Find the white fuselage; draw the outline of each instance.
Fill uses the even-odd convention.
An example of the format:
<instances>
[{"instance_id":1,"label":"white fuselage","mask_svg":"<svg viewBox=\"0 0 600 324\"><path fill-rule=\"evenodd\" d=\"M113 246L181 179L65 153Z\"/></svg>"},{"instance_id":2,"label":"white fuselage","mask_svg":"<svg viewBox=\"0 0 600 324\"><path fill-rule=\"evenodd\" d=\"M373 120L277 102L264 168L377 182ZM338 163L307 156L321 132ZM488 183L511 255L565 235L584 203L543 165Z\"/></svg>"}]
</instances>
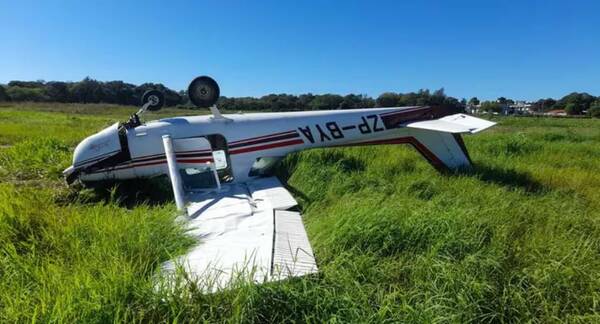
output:
<instances>
[{"instance_id":1,"label":"white fuselage","mask_svg":"<svg viewBox=\"0 0 600 324\"><path fill-rule=\"evenodd\" d=\"M403 123L414 120L432 119L426 107L404 107L400 108L390 108L274 113L230 114L218 119L208 115L170 118L153 121L126 130L126 144L123 144L124 136L120 140L122 145L128 145L130 159L121 160L114 164L106 164L99 168L84 169L86 165L113 153L118 142L116 125L88 138L77 147L74 158L74 167L82 168L79 178L84 182L89 181L158 176L168 172L161 136L169 134L174 140L190 138L209 138L216 136L226 141L224 147L228 159L233 182L245 182L251 177L250 170L259 158L281 158L290 153L313 148L335 146L410 143L436 167L454 168L469 164L466 154L448 154L448 149L436 144L444 139L439 137L442 133L452 138L452 134L404 127ZM217 149L200 145L176 152L178 164L183 168L212 161L211 151ZM104 155L103 148L109 153Z\"/></svg>"}]
</instances>

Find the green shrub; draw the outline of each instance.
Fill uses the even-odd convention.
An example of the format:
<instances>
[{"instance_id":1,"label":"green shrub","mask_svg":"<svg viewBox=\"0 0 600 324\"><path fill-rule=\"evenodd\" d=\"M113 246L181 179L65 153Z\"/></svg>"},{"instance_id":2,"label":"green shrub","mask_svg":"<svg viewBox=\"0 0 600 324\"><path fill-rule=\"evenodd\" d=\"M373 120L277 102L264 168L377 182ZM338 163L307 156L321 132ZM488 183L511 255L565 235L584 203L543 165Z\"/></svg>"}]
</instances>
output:
<instances>
[{"instance_id":1,"label":"green shrub","mask_svg":"<svg viewBox=\"0 0 600 324\"><path fill-rule=\"evenodd\" d=\"M569 115L578 115L582 113L583 109L582 105L581 105L577 103L568 103L565 107L565 112Z\"/></svg>"},{"instance_id":2,"label":"green shrub","mask_svg":"<svg viewBox=\"0 0 600 324\"><path fill-rule=\"evenodd\" d=\"M10 99L10 98L7 93L5 87L2 85L0 85L0 102L9 101Z\"/></svg>"},{"instance_id":3,"label":"green shrub","mask_svg":"<svg viewBox=\"0 0 600 324\"><path fill-rule=\"evenodd\" d=\"M45 88L33 88L14 86L10 86L7 91L7 94L12 101L32 101L36 102L47 101L48 99L45 94Z\"/></svg>"},{"instance_id":4,"label":"green shrub","mask_svg":"<svg viewBox=\"0 0 600 324\"><path fill-rule=\"evenodd\" d=\"M596 118L600 118L600 102L595 102L590 108L588 112L589 112L590 116Z\"/></svg>"}]
</instances>

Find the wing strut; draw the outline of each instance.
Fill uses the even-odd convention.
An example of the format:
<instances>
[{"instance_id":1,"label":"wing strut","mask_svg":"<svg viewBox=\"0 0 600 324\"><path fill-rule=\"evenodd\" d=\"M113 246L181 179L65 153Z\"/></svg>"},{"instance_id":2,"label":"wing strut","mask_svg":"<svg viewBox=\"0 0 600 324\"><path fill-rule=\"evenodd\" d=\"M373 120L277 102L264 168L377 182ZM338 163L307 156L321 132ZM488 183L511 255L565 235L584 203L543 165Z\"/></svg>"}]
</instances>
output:
<instances>
[{"instance_id":1,"label":"wing strut","mask_svg":"<svg viewBox=\"0 0 600 324\"><path fill-rule=\"evenodd\" d=\"M171 183L177 208L180 211L184 211L185 207L185 203L183 185L181 177L178 170L175 152L174 152L172 140L170 135L162 135L164 149L167 161L169 174L169 178Z\"/></svg>"}]
</instances>

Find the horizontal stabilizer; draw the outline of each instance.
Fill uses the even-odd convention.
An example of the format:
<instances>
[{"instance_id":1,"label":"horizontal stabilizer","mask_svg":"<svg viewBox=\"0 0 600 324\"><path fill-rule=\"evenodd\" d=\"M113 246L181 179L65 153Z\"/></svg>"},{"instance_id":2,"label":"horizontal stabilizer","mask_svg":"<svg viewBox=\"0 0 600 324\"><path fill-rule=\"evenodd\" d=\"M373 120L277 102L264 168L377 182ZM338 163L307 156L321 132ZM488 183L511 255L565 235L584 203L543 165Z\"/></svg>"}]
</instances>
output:
<instances>
[{"instance_id":1,"label":"horizontal stabilizer","mask_svg":"<svg viewBox=\"0 0 600 324\"><path fill-rule=\"evenodd\" d=\"M486 129L496 124L496 123L464 114L454 114L436 120L432 120L413 122L405 124L405 127L453 133L469 133L473 134Z\"/></svg>"}]
</instances>

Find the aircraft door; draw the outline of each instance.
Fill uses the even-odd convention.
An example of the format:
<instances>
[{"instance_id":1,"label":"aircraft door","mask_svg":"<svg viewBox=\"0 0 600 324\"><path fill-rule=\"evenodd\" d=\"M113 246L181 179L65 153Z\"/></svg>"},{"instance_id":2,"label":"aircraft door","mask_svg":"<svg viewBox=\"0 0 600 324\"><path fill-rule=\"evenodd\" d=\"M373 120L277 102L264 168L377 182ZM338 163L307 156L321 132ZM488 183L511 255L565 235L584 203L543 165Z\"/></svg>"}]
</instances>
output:
<instances>
[{"instance_id":1,"label":"aircraft door","mask_svg":"<svg viewBox=\"0 0 600 324\"><path fill-rule=\"evenodd\" d=\"M177 157L178 167L183 183L184 189L188 190L217 188L217 179L215 179L215 170L220 183L232 182L233 176L226 139L221 134L214 134L200 137L178 139L174 140L174 147Z\"/></svg>"}]
</instances>

